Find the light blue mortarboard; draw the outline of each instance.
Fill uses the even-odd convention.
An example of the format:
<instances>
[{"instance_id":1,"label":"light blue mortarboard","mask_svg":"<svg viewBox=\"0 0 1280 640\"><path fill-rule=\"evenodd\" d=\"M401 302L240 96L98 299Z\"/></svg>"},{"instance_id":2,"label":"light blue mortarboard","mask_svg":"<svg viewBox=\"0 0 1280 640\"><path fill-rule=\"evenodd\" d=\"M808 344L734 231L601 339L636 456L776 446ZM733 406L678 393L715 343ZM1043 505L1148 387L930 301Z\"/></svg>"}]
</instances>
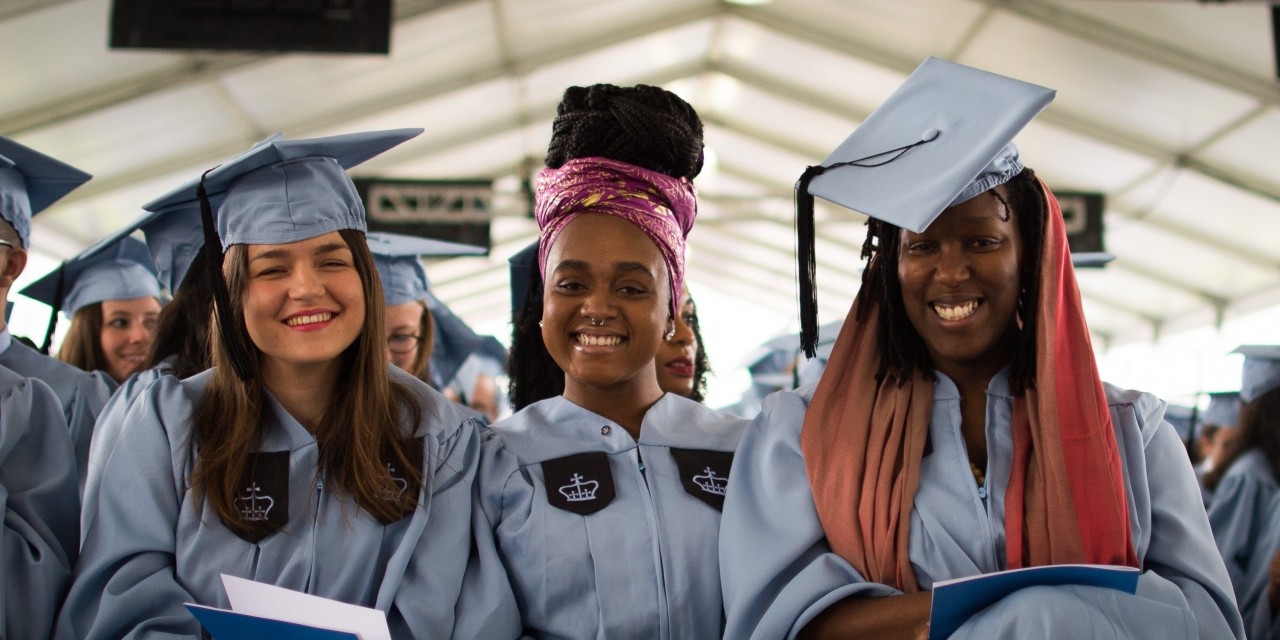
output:
<instances>
[{"instance_id":1,"label":"light blue mortarboard","mask_svg":"<svg viewBox=\"0 0 1280 640\"><path fill-rule=\"evenodd\" d=\"M1238 420L1240 404L1240 392L1216 392L1210 393L1210 402L1198 421L1202 425L1212 424L1221 427L1233 428L1238 426Z\"/></svg>"},{"instance_id":2,"label":"light blue mortarboard","mask_svg":"<svg viewBox=\"0 0 1280 640\"><path fill-rule=\"evenodd\" d=\"M420 134L421 128L347 134L322 138L291 140L277 139L258 144L248 152L208 172L201 181L207 194L225 192L225 198L217 212L215 227L223 249L235 244L285 244L304 240L342 229L366 230L365 209L347 170ZM146 205L148 209L159 208L173 203L161 199Z\"/></svg>"},{"instance_id":3,"label":"light blue mortarboard","mask_svg":"<svg viewBox=\"0 0 1280 640\"><path fill-rule=\"evenodd\" d=\"M964 202L1015 177L1023 168L1012 140L1055 96L1054 90L930 56L907 79L907 80L819 165L808 167L797 184L797 249L800 277L801 341L806 354L812 358L818 331L816 304L813 195L896 226L921 233L947 208Z\"/></svg>"},{"instance_id":4,"label":"light blue mortarboard","mask_svg":"<svg viewBox=\"0 0 1280 640\"><path fill-rule=\"evenodd\" d=\"M56 325L58 310L70 317L86 305L111 300L128 300L145 297L153 297L163 301L161 290L151 258L143 242L130 236L117 237L113 236L90 247L77 256L66 261L22 290L23 295L46 304L52 308L50 324L41 350L46 352Z\"/></svg>"},{"instance_id":5,"label":"light blue mortarboard","mask_svg":"<svg viewBox=\"0 0 1280 640\"><path fill-rule=\"evenodd\" d=\"M1243 367L1240 399L1245 403L1251 403L1270 391L1280 387L1280 345L1244 345L1232 352L1245 355Z\"/></svg>"},{"instance_id":6,"label":"light blue mortarboard","mask_svg":"<svg viewBox=\"0 0 1280 640\"><path fill-rule=\"evenodd\" d=\"M482 247L408 235L384 232L372 232L365 234L381 280L386 306L394 306L415 301L426 301L429 288L429 279L419 257L443 257L469 255L483 255L486 250Z\"/></svg>"},{"instance_id":7,"label":"light blue mortarboard","mask_svg":"<svg viewBox=\"0 0 1280 640\"><path fill-rule=\"evenodd\" d=\"M0 215L16 230L24 249L30 246L31 217L39 213L64 196L90 179L91 175L20 144L7 137L0 136Z\"/></svg>"},{"instance_id":8,"label":"light blue mortarboard","mask_svg":"<svg viewBox=\"0 0 1280 640\"><path fill-rule=\"evenodd\" d=\"M201 218L201 203L196 194L200 179L195 177L143 206L145 213L117 234L126 235L141 229L161 282L170 293L176 293L190 268L204 246L205 241ZM256 143L247 151L229 162L235 162L282 138L281 134L276 133ZM205 190L212 209L216 210L224 200L225 192Z\"/></svg>"},{"instance_id":9,"label":"light blue mortarboard","mask_svg":"<svg viewBox=\"0 0 1280 640\"><path fill-rule=\"evenodd\" d=\"M223 251L235 244L291 244L343 229L366 231L365 209L347 170L422 133L420 128L348 134L303 140L268 139L234 159L207 172L198 183L196 195L201 202L202 225L207 246L219 245ZM221 260L211 260L209 265L220 334L238 377L245 381L254 375L248 357L248 346L241 343L230 311L230 297L222 272ZM148 204L146 208L158 210L190 199L190 194L175 193ZM210 194L223 194L223 200L214 216Z\"/></svg>"}]
</instances>

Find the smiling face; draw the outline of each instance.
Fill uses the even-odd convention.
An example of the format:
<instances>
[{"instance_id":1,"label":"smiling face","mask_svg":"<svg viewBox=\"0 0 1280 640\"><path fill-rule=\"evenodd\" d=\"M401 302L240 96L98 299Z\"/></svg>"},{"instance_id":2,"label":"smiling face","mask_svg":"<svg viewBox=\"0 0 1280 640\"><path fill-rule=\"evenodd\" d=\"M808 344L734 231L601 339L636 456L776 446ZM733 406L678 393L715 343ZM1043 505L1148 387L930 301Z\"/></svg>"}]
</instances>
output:
<instances>
[{"instance_id":1,"label":"smiling face","mask_svg":"<svg viewBox=\"0 0 1280 640\"><path fill-rule=\"evenodd\" d=\"M669 287L665 264L657 247L639 228L620 218L588 213L571 222L557 238L547 257L542 324L542 337L549 353L566 375L564 397L579 403L595 389L616 389L621 385L655 397L659 395L654 360L668 324Z\"/></svg>"},{"instance_id":2,"label":"smiling face","mask_svg":"<svg viewBox=\"0 0 1280 640\"><path fill-rule=\"evenodd\" d=\"M99 341L107 364L107 373L118 382L122 382L143 366L150 351L161 307L155 297L145 296L133 299L103 301L101 305L103 320Z\"/></svg>"},{"instance_id":3,"label":"smiling face","mask_svg":"<svg viewBox=\"0 0 1280 640\"><path fill-rule=\"evenodd\" d=\"M337 231L291 244L247 245L247 279L243 306L245 323L250 339L263 354L262 367L265 376L282 368L331 363L357 339L365 321L365 303L361 280L355 266L351 250Z\"/></svg>"},{"instance_id":4,"label":"smiling face","mask_svg":"<svg viewBox=\"0 0 1280 640\"><path fill-rule=\"evenodd\" d=\"M679 315L675 320L675 331L670 340L664 340L659 348L655 363L657 368L659 386L663 391L687 397L692 395L695 385L697 342L693 329L695 321L695 308L686 288L682 295Z\"/></svg>"},{"instance_id":5,"label":"smiling face","mask_svg":"<svg viewBox=\"0 0 1280 640\"><path fill-rule=\"evenodd\" d=\"M1017 327L1016 312L1020 289L1019 262L1022 250L1016 219L990 191L946 210L921 235L902 229L898 268L898 276L906 314L925 344L935 368L957 381L968 375L990 377L1008 362L1012 354Z\"/></svg>"}]
</instances>

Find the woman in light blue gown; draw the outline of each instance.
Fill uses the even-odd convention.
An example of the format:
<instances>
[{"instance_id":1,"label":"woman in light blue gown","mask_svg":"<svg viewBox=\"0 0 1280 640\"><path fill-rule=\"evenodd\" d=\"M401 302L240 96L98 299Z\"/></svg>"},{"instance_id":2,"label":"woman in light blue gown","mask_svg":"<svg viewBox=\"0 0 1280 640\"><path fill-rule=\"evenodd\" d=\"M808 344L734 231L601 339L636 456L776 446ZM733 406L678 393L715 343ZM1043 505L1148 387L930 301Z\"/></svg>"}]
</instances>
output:
<instances>
[{"instance_id":1,"label":"woman in light blue gown","mask_svg":"<svg viewBox=\"0 0 1280 640\"><path fill-rule=\"evenodd\" d=\"M527 297L542 304L537 327L512 341L513 398L537 400L493 426L484 446L479 493L484 525L492 528L520 608L524 633L535 638L675 639L720 637L723 619L716 546L726 478L745 422L659 388L655 360L661 341L674 336L684 269L684 240L693 223L697 203L691 180L701 167L701 124L691 107L669 92L653 87L570 87L559 108L546 168L538 177L536 213L542 233L537 266L546 285ZM531 357L525 345L545 349L563 380L563 394L540 399L519 384L545 382L541 357Z\"/></svg>"},{"instance_id":2,"label":"woman in light blue gown","mask_svg":"<svg viewBox=\"0 0 1280 640\"><path fill-rule=\"evenodd\" d=\"M364 208L345 170L420 133L418 129L269 143L206 174L200 192L226 193L216 216L205 214L206 244L226 252L210 265L217 312L211 369L184 380L164 375L141 391L127 411L122 429L102 470L96 508L84 537L80 562L56 632L58 639L197 637L202 629L182 603L227 607L222 573L381 610L396 638L504 637L516 634L518 619L490 541L472 536L472 488L480 451L476 423L424 384L387 363L381 287L364 236Z\"/></svg>"},{"instance_id":3,"label":"woman in light blue gown","mask_svg":"<svg viewBox=\"0 0 1280 640\"><path fill-rule=\"evenodd\" d=\"M931 58L820 167L812 167L800 181L801 259L812 259L812 227L804 221L806 191L876 215L869 223L863 283L819 382L768 397L738 450L721 530L721 562L727 617L726 638L927 638L933 588L939 581L1023 567L1077 562L1139 567L1137 594L1086 586L1037 586L1016 591L966 618L952 638L1238 638L1244 636L1225 572L1217 557L1188 459L1175 431L1162 420L1164 403L1148 394L1103 385L1098 379L1056 199L1029 169L1024 169L1009 139L1053 97L1049 90ZM804 344L813 353L815 314L802 317ZM802 262L802 311L813 285Z\"/></svg>"}]
</instances>

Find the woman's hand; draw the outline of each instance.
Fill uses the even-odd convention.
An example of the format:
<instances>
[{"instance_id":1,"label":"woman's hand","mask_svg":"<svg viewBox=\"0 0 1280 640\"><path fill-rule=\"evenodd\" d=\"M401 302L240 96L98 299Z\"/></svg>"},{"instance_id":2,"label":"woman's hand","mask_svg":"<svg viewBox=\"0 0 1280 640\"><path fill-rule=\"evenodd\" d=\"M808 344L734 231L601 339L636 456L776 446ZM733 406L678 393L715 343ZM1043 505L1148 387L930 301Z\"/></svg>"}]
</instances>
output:
<instances>
[{"instance_id":1,"label":"woman's hand","mask_svg":"<svg viewBox=\"0 0 1280 640\"><path fill-rule=\"evenodd\" d=\"M850 597L836 603L814 618L796 637L800 640L816 640L829 638L870 637L888 640L928 640L928 624L932 593L926 592L883 597Z\"/></svg>"}]
</instances>

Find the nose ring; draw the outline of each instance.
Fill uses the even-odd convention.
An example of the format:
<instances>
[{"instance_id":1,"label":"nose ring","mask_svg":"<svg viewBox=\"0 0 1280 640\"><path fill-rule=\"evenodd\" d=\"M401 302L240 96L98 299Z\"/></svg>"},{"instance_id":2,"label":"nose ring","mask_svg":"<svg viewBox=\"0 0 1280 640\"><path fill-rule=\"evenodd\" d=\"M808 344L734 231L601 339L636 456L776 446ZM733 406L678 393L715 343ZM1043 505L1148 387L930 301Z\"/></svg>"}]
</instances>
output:
<instances>
[{"instance_id":1,"label":"nose ring","mask_svg":"<svg viewBox=\"0 0 1280 640\"><path fill-rule=\"evenodd\" d=\"M602 318L589 318L591 326L599 327L605 325L605 320Z\"/></svg>"}]
</instances>

